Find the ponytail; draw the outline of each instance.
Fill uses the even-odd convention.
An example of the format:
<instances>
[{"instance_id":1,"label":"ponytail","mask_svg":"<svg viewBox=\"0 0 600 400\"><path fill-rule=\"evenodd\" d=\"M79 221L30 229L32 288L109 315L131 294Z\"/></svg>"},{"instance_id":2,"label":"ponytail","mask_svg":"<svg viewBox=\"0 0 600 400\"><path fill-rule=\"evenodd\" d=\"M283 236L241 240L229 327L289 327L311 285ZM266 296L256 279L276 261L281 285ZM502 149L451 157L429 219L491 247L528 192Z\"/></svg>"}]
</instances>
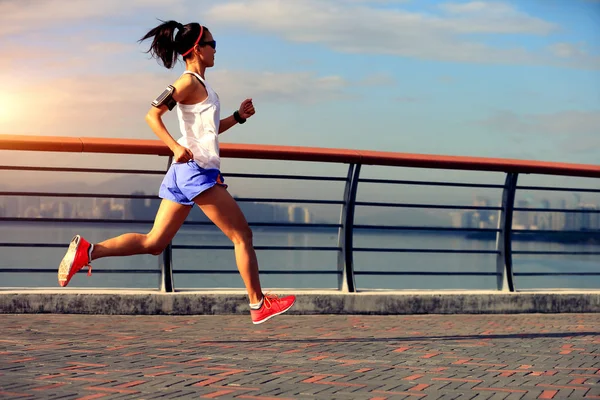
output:
<instances>
[{"instance_id":1,"label":"ponytail","mask_svg":"<svg viewBox=\"0 0 600 400\"><path fill-rule=\"evenodd\" d=\"M187 54L182 58L187 58L191 50L205 34L208 30L197 23L190 23L185 25L173 20L161 21L162 23L148 32L145 36L140 39L140 42L153 37L152 43L148 52L155 58L161 61L164 66L169 69L173 67L177 60L178 54ZM175 29L177 29L177 33L174 37Z\"/></svg>"}]
</instances>

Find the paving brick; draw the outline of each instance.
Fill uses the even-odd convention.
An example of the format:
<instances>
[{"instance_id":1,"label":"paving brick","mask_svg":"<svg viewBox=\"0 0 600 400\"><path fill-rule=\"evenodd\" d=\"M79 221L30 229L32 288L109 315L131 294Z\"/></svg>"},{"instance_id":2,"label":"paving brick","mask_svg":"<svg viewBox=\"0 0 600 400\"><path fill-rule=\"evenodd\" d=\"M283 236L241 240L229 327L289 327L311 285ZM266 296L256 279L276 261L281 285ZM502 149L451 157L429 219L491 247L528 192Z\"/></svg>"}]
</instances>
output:
<instances>
[{"instance_id":1,"label":"paving brick","mask_svg":"<svg viewBox=\"0 0 600 400\"><path fill-rule=\"evenodd\" d=\"M600 368L598 345L600 336L592 327L600 326L600 316L596 314L360 316L281 316L263 326L252 326L244 316L111 316L32 314L28 315L4 315L0 322L3 335L0 345L0 397L57 399L102 398L112 399L225 398L295 398L360 399L382 398L401 399L506 400L599 398Z\"/></svg>"}]
</instances>

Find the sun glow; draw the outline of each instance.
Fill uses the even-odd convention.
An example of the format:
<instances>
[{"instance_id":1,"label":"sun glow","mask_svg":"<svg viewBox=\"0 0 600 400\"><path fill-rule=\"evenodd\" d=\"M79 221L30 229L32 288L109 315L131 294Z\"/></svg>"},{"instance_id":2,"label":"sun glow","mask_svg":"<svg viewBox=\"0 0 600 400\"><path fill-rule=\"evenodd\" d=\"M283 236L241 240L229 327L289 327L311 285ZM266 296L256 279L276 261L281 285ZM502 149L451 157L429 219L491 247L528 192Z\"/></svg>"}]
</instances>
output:
<instances>
[{"instance_id":1,"label":"sun glow","mask_svg":"<svg viewBox=\"0 0 600 400\"><path fill-rule=\"evenodd\" d=\"M16 111L16 107L13 106L9 100L8 94L4 93L0 93L0 124L4 124L15 118L14 114ZM0 128L1 130L1 125Z\"/></svg>"}]
</instances>

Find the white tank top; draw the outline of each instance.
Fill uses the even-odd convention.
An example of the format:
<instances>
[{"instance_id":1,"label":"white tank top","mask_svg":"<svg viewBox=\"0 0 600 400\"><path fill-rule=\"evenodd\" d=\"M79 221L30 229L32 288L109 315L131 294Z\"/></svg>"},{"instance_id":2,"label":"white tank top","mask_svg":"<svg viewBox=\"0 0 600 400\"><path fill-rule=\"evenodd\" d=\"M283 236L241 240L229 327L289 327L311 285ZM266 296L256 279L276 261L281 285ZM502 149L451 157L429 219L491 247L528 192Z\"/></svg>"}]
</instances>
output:
<instances>
[{"instance_id":1,"label":"white tank top","mask_svg":"<svg viewBox=\"0 0 600 400\"><path fill-rule=\"evenodd\" d=\"M218 95L205 81L199 74L191 71L183 72L196 76L204 85L209 96L203 101L195 104L184 104L178 103L177 113L181 132L183 136L177 141L181 145L191 150L194 156L194 160L201 167L206 169L211 168L220 169L220 157L218 136L220 121L220 104Z\"/></svg>"}]
</instances>

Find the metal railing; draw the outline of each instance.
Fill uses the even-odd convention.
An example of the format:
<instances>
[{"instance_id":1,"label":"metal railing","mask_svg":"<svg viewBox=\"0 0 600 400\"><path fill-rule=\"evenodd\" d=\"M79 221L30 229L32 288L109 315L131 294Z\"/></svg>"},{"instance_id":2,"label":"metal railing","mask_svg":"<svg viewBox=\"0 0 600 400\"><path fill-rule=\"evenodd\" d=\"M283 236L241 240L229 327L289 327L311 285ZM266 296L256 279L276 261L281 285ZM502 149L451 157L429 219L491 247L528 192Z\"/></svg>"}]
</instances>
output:
<instances>
[{"instance_id":1,"label":"metal railing","mask_svg":"<svg viewBox=\"0 0 600 400\"><path fill-rule=\"evenodd\" d=\"M448 272L423 271L356 271L354 267L354 254L376 252L409 253L452 253L491 254L496 256L496 272L453 272L452 275L473 276L496 276L497 290L511 292L516 291L515 276L567 275L580 276L600 276L600 271L545 273L514 273L512 260L514 254L565 255L575 254L600 255L599 251L580 252L550 251L516 251L512 249L513 235L536 233L570 233L563 230L545 230L513 229L513 212L550 212L599 214L599 209L515 208L515 197L517 190L562 191L600 193L600 189L574 188L559 188L539 186L516 186L519 174L537 174L578 177L600 178L600 166L518 160L424 155L367 151L271 146L221 144L221 157L267 160L303 161L346 164L348 169L345 177L301 175L236 173L226 173L228 177L244 178L344 182L343 198L339 200L280 198L237 198L238 203L255 202L335 205L341 207L339 224L314 223L250 222L251 227L276 227L331 228L338 230L337 246L255 246L257 251L280 250L333 251L338 253L336 271L308 270L298 271L268 270L260 274L336 274L338 278L338 289L345 292L357 292L355 277L359 275L387 276L392 275L448 275ZM500 207L459 205L357 201L357 192L360 183L395 185L498 189L502 190ZM0 150L55 152L152 155L171 157L169 149L159 141L149 140L0 135ZM493 211L498 213L497 228L472 228L354 224L356 207L416 208L447 210ZM374 229L393 231L429 231L433 232L454 231L489 233L497 236L494 250L355 247L353 243L354 231ZM504 185L414 180L369 179L360 177L361 168L365 165L451 170L500 172L505 174ZM202 250L233 249L233 246L198 245L178 245L170 244L160 257L160 289L169 293L175 290L173 275L183 271L173 271L173 249ZM0 165L0 170L12 171L68 172L116 174L163 175L165 170L148 170ZM130 195L116 194L0 191L0 196L23 196L81 198L155 199L154 195ZM41 221L51 224L78 222L101 224L108 222L149 224L153 221L68 218L43 218L1 217L0 222L22 222ZM15 247L63 248L66 244L48 243L2 242L0 248ZM57 272L53 269L0 268L0 273L34 272ZM120 273L124 272L155 273L159 271L148 269L112 270L105 272ZM210 221L186 221L185 225L211 225ZM233 271L202 269L201 273L238 273ZM599 231L575 231L571 234L598 235ZM196 272L185 270L186 274Z\"/></svg>"}]
</instances>

